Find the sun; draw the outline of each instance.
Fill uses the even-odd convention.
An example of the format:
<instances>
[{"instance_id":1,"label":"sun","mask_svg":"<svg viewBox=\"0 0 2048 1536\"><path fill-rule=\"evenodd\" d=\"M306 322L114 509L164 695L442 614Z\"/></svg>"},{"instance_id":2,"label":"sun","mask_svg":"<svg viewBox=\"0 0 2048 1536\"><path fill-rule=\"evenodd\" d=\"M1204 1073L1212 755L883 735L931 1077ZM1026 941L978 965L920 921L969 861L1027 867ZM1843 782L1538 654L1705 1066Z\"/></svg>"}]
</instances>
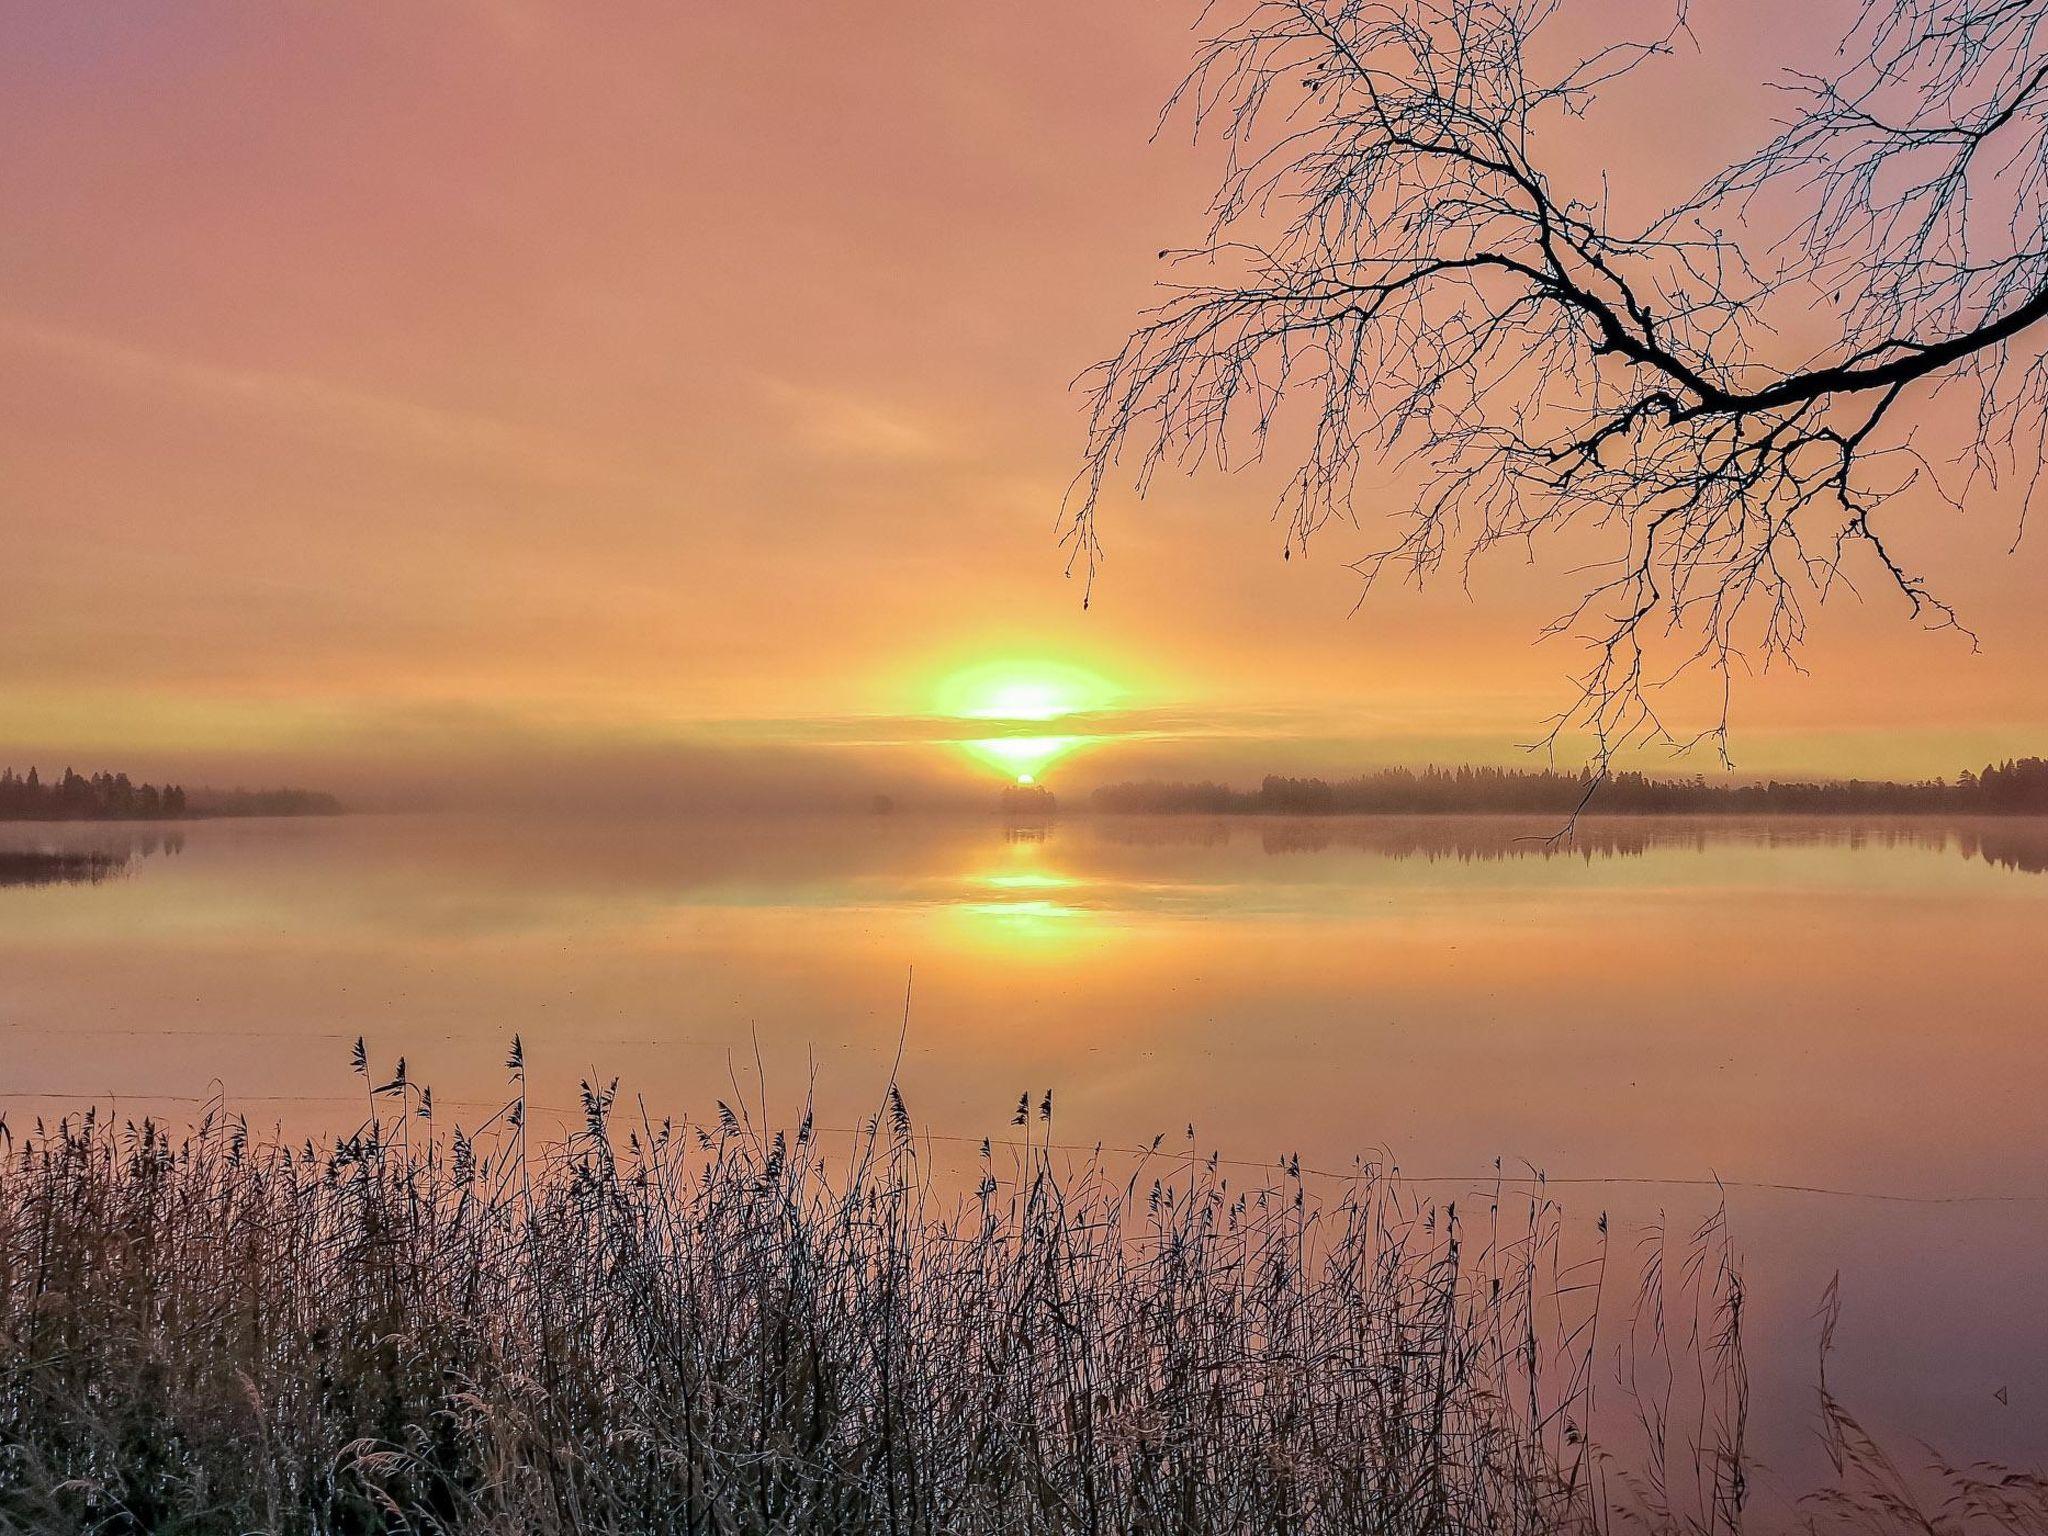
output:
<instances>
[{"instance_id":1,"label":"sun","mask_svg":"<svg viewBox=\"0 0 2048 1536\"><path fill-rule=\"evenodd\" d=\"M983 723L986 733L958 739L956 743L968 756L1023 785L1035 785L1050 765L1096 737L1097 731L1047 729L1055 723L1101 711L1118 695L1108 680L1084 669L1061 663L1042 661L994 661L951 674L938 685L935 701L940 712L961 720Z\"/></svg>"}]
</instances>

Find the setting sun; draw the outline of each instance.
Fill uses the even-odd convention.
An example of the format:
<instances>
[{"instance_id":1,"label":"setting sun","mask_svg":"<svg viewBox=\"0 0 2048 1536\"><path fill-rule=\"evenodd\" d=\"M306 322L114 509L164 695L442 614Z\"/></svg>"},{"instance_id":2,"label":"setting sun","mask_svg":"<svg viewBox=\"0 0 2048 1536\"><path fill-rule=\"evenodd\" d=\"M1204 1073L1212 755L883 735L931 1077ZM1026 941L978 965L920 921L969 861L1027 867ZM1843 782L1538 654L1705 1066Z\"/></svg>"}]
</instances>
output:
<instances>
[{"instance_id":1,"label":"setting sun","mask_svg":"<svg viewBox=\"0 0 2048 1536\"><path fill-rule=\"evenodd\" d=\"M950 675L935 690L941 713L985 725L986 733L962 738L956 743L970 758L996 769L1020 785L1034 785L1051 764L1105 734L1095 729L1074 729L1052 734L1043 728L1052 722L1073 720L1103 711L1119 696L1114 686L1101 676L1070 664L1042 661L998 661L979 665Z\"/></svg>"}]
</instances>

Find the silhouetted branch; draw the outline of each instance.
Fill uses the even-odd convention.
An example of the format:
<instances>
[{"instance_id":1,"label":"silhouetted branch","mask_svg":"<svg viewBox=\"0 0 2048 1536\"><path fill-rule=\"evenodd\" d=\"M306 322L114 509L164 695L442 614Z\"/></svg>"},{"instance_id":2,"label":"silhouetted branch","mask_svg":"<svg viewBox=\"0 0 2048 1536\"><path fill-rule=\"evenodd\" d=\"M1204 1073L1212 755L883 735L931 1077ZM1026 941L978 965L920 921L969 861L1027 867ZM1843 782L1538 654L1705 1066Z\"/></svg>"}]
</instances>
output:
<instances>
[{"instance_id":1,"label":"silhouetted branch","mask_svg":"<svg viewBox=\"0 0 2048 1536\"><path fill-rule=\"evenodd\" d=\"M1207 244L1166 256L1205 280L1172 286L1116 355L1091 370L1087 459L1068 502L1073 557L1093 574L1101 494L1118 465L1146 492L1160 467L1231 466L1265 456L1291 403L1304 434L1285 438L1289 552L1335 516L1356 521L1365 472L1406 473L1417 483L1390 542L1355 564L1368 589L1391 569L1420 582L1496 548L1582 526L1611 541L1582 598L1547 629L1588 645L1575 696L1548 732L1590 731L1602 763L1624 742L1726 740L1729 692L1738 668L1794 660L1809 618L1857 550L1925 625L1959 628L1956 612L1888 544L1880 514L1910 487L1948 503L2018 467L2030 500L2042 458L2048 375L2036 339L2048 314L2048 0L1867 0L1832 77L1792 76L1795 113L1766 146L1639 231L1617 229L1607 203L1567 193L1543 157L1560 125L1587 112L1601 88L1671 51L1686 34L1683 5L1660 32L1614 43L1547 77L1530 47L1559 0L1255 0L1220 11L1166 114L1184 113L1227 152ZM1908 429L1938 389L1971 393L1975 432L1948 484ZM1708 730L1681 737L1658 717L1655 689L1697 666L1717 675L1722 705ZM1773 319L1796 312L1798 333L1825 326L1825 344L1788 364ZM1757 229L1765 199L1801 210L1782 239L1728 232Z\"/></svg>"}]
</instances>

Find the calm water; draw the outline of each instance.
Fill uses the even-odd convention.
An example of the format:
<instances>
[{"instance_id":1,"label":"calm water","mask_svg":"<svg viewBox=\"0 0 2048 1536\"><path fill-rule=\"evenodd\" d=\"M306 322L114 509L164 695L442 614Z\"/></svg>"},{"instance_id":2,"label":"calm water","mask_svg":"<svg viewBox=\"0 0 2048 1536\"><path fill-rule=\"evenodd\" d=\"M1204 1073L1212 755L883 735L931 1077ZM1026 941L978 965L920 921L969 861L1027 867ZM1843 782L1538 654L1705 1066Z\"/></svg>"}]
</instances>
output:
<instances>
[{"instance_id":1,"label":"calm water","mask_svg":"<svg viewBox=\"0 0 2048 1536\"><path fill-rule=\"evenodd\" d=\"M901 1040L905 1094L926 1130L967 1139L1003 1130L1020 1091L1054 1089L1060 1139L1128 1146L1162 1130L1255 1162L1290 1151L1321 1168L1389 1148L1405 1171L1458 1192L1502 1158L1543 1168L1575 1214L1689 1224L1716 1198L1688 1180L1721 1178L1750 1276L1762 1441L1788 1455L1804 1434L1819 1291L1838 1268L1847 1305L1834 1379L1875 1424L1970 1455L2048 1463L2048 1050L2048 826L1596 820L1564 851L1501 819L1350 822L1064 819L1036 838L975 818L511 824L474 818L359 818L146 828L0 826L0 1106L16 1117L96 1098L174 1109L222 1090L254 1120L352 1125L360 1085L346 1069L358 1033L382 1063L402 1052L444 1106L498 1103L506 1040L523 1034L542 1100L568 1105L581 1074L617 1075L656 1106L704 1112L736 1090L784 1115L815 1072L821 1123L849 1124L874 1103ZM4 855L110 853L79 880L79 863Z\"/></svg>"}]
</instances>

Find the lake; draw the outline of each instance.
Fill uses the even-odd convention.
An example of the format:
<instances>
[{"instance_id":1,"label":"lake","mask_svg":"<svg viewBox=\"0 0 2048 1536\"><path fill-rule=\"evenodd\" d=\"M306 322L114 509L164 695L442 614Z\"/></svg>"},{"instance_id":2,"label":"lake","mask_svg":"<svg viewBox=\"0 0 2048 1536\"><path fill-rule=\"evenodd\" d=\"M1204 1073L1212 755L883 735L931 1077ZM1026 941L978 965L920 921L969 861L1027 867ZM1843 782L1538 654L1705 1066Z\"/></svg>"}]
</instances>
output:
<instances>
[{"instance_id":1,"label":"lake","mask_svg":"<svg viewBox=\"0 0 2048 1536\"><path fill-rule=\"evenodd\" d=\"M364 1103L348 1050L363 1035L380 1070L402 1053L448 1116L479 1115L502 1101L506 1043L521 1034L542 1103L571 1106L580 1076L615 1076L662 1114L740 1097L767 1119L789 1119L814 1080L820 1124L847 1126L873 1111L892 1064L936 1155L1005 1133L1019 1093L1054 1091L1056 1140L1128 1148L1163 1132L1257 1167L1288 1153L1332 1173L1371 1156L1452 1193L1538 1168L1575 1218L1689 1227L1724 1197L1748 1273L1760 1452L1788 1468L1807 1450L1820 1292L1839 1269L1845 1310L1830 1380L1873 1427L1970 1457L2048 1461L2048 1053L2042 1050L2048 922L2048 826L2026 820L1976 823L1589 819L1566 846L1504 818L1317 820L1064 817L1042 827L902 814L895 817L526 822L435 816L0 828L0 1106L14 1119L102 1102L187 1116L218 1094L262 1125L349 1129Z\"/></svg>"}]
</instances>

